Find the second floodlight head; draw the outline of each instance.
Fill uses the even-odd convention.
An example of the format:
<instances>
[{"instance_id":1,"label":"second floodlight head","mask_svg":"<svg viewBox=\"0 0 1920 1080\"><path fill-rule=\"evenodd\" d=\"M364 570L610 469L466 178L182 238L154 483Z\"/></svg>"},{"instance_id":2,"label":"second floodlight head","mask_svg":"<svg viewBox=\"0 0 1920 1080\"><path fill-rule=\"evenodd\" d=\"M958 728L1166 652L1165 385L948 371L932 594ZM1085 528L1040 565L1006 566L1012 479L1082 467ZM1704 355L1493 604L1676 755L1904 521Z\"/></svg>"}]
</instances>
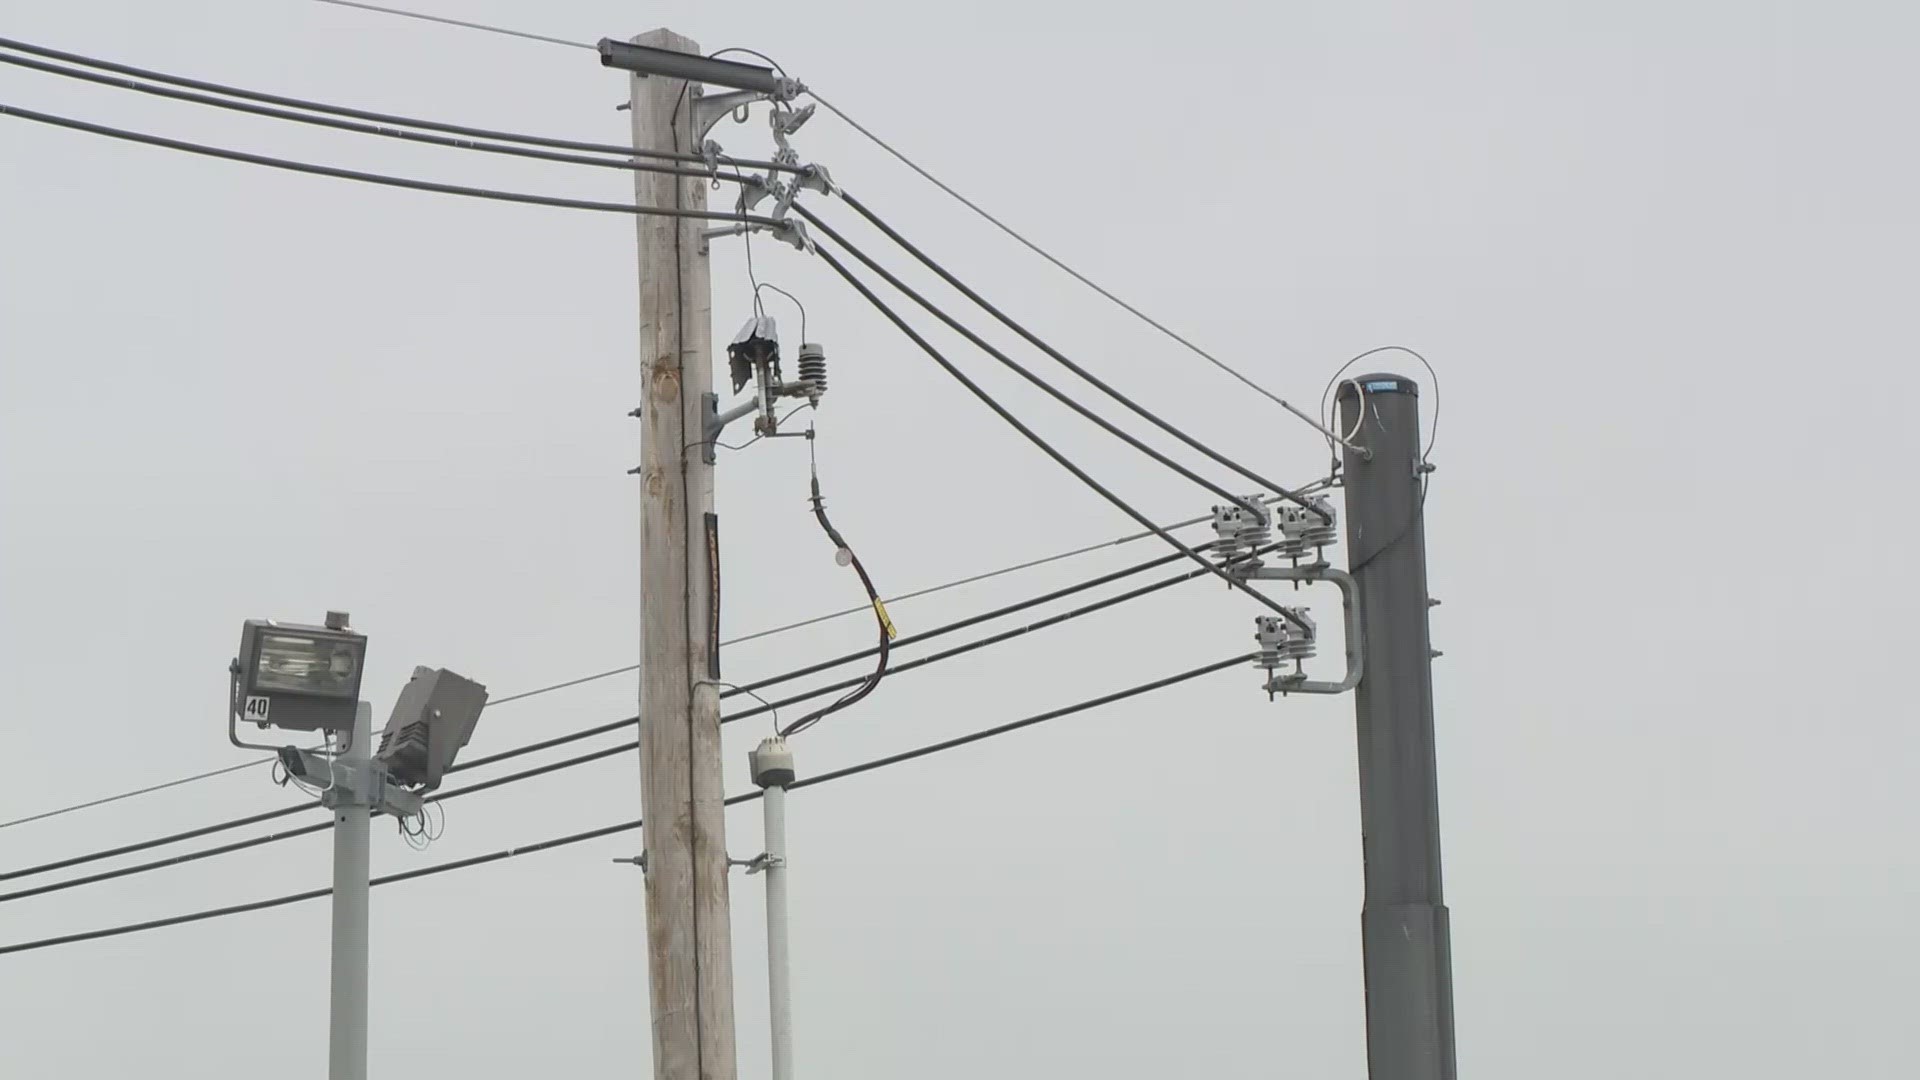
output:
<instances>
[{"instance_id":1,"label":"second floodlight head","mask_svg":"<svg viewBox=\"0 0 1920 1080\"><path fill-rule=\"evenodd\" d=\"M409 683L401 690L374 757L394 781L405 787L431 791L439 786L443 775L470 738L487 698L486 687L445 669L416 667Z\"/></svg>"}]
</instances>

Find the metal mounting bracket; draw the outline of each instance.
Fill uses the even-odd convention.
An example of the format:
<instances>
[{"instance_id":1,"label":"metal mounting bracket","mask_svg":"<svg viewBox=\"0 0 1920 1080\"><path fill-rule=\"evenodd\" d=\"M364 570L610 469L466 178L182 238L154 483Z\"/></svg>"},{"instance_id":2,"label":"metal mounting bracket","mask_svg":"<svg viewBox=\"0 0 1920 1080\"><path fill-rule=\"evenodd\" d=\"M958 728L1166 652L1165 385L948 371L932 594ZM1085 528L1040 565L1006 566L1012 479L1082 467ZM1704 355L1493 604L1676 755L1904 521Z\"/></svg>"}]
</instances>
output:
<instances>
[{"instance_id":1,"label":"metal mounting bracket","mask_svg":"<svg viewBox=\"0 0 1920 1080\"><path fill-rule=\"evenodd\" d=\"M706 157L706 146L711 142L705 137L719 120L754 102L773 99L774 95L759 91L735 91L707 96L697 87L689 87L689 93L692 98L689 114L693 139L701 143ZM715 142L711 159L717 164L719 147Z\"/></svg>"},{"instance_id":2,"label":"metal mounting bracket","mask_svg":"<svg viewBox=\"0 0 1920 1080\"><path fill-rule=\"evenodd\" d=\"M1332 582L1341 590L1343 603L1346 669L1345 676L1338 682L1310 680L1295 674L1280 675L1270 680L1265 688L1271 693L1338 694L1348 692L1357 686L1364 674L1364 647L1363 628L1355 581L1349 573L1324 564L1298 567L1252 568L1244 572L1235 571L1235 576L1253 580L1275 580L1305 582Z\"/></svg>"},{"instance_id":3,"label":"metal mounting bracket","mask_svg":"<svg viewBox=\"0 0 1920 1080\"><path fill-rule=\"evenodd\" d=\"M758 411L760 405L755 398L721 413L718 408L719 395L713 391L702 394L704 415L703 436L700 444L703 461L707 464L714 464L717 460L717 440L722 430L731 422Z\"/></svg>"}]
</instances>

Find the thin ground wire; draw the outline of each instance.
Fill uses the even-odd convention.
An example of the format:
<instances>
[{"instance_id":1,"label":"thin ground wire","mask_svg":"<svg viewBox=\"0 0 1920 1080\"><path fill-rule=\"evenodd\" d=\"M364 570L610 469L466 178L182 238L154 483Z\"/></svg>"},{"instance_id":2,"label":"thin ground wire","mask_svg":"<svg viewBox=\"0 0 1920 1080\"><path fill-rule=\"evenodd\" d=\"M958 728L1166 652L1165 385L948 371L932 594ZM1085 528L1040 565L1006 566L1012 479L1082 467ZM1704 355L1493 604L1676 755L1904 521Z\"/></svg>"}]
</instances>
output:
<instances>
[{"instance_id":1,"label":"thin ground wire","mask_svg":"<svg viewBox=\"0 0 1920 1080\"><path fill-rule=\"evenodd\" d=\"M789 785L791 790L819 785L934 754L1134 697L1247 663L1258 654L1248 653L1015 721L806 778ZM0 955L111 937L287 905L331 895L328 887L131 924L0 946ZM642 822L638 819L458 860L372 878L368 884L376 886L424 877L579 843L641 828ZM724 805L732 806L762 798L762 792L757 790L724 799Z\"/></svg>"},{"instance_id":2,"label":"thin ground wire","mask_svg":"<svg viewBox=\"0 0 1920 1080\"><path fill-rule=\"evenodd\" d=\"M774 219L717 212L645 207L634 205L591 201L462 186L366 172L273 157L147 134L20 108L0 103L0 113L39 123L182 152L282 170L426 192L507 202L638 216L657 216L737 223L776 225Z\"/></svg>"},{"instance_id":3,"label":"thin ground wire","mask_svg":"<svg viewBox=\"0 0 1920 1080\"><path fill-rule=\"evenodd\" d=\"M598 49L594 44L522 31L486 24L455 19L402 9L386 7L352 0L315 0L320 3L453 26L517 38L592 50Z\"/></svg>"},{"instance_id":4,"label":"thin ground wire","mask_svg":"<svg viewBox=\"0 0 1920 1080\"><path fill-rule=\"evenodd\" d=\"M1335 388L1341 377L1356 364L1369 357L1388 352L1400 352L1412 357L1420 363L1428 373L1432 392L1432 419L1428 428L1428 438L1422 453L1422 463L1429 458L1437 436L1440 405L1440 380L1434 367L1422 353L1404 345L1385 345L1366 350L1352 357L1342 364L1329 379L1321 396L1320 412L1331 421L1338 419L1331 416Z\"/></svg>"},{"instance_id":5,"label":"thin ground wire","mask_svg":"<svg viewBox=\"0 0 1920 1080\"><path fill-rule=\"evenodd\" d=\"M1185 337L1092 280L993 215L929 172L876 134L859 123L816 91L809 89L807 93L823 106L883 150L1004 233L1070 276L1164 335L1205 360L1316 429L1324 436L1333 436L1321 422L1270 391Z\"/></svg>"},{"instance_id":6,"label":"thin ground wire","mask_svg":"<svg viewBox=\"0 0 1920 1080\"><path fill-rule=\"evenodd\" d=\"M187 776L162 783L27 816L0 823L0 828L6 828L75 812L239 771L277 761L278 757L268 757Z\"/></svg>"},{"instance_id":7,"label":"thin ground wire","mask_svg":"<svg viewBox=\"0 0 1920 1080\"><path fill-rule=\"evenodd\" d=\"M256 104L179 89L120 76L100 74L0 52L1 63L134 92L280 120L443 147L570 164L630 171L641 171L742 183L750 182L748 176L686 165L660 164L478 141L468 138L438 135L380 124L366 123Z\"/></svg>"}]
</instances>

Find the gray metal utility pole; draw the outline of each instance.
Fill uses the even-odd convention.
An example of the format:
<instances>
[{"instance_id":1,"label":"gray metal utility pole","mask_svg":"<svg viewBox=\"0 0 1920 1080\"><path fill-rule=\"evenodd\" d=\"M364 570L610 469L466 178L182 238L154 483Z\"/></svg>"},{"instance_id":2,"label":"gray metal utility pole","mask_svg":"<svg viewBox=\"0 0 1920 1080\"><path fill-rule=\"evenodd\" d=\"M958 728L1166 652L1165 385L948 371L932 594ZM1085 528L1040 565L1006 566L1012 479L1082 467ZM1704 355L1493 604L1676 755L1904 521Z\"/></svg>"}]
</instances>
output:
<instances>
[{"instance_id":1,"label":"gray metal utility pole","mask_svg":"<svg viewBox=\"0 0 1920 1080\"><path fill-rule=\"evenodd\" d=\"M370 849L369 840L370 804L362 777L369 775L373 736L370 705L361 701L357 706L349 747L336 761L329 761L328 801L334 815L329 1058L329 1080L366 1080L368 1052L368 950Z\"/></svg>"},{"instance_id":2,"label":"gray metal utility pole","mask_svg":"<svg viewBox=\"0 0 1920 1080\"><path fill-rule=\"evenodd\" d=\"M724 830L719 700L709 663L716 650L710 604L718 554L710 550L707 522L713 506L713 471L696 449L705 432L703 397L712 387L710 278L698 220L640 215L638 222L640 315L642 455L640 467L640 766L646 854L645 883L654 1068L657 1080L733 1080L736 1075L727 853ZM634 75L630 86L634 148L684 152L696 150L689 120L694 89L681 79ZM635 172L637 206L704 210L707 190L703 179ZM632 43L699 56L696 42L663 29L637 36Z\"/></svg>"},{"instance_id":3,"label":"gray metal utility pole","mask_svg":"<svg viewBox=\"0 0 1920 1080\"><path fill-rule=\"evenodd\" d=\"M1397 375L1375 373L1347 381L1339 390L1340 430L1366 451L1344 450L1348 551L1364 625L1365 663L1356 698L1365 881L1363 931L1369 1073L1372 1080L1456 1080L1449 918L1442 889L1423 512L1424 480L1416 382Z\"/></svg>"}]
</instances>

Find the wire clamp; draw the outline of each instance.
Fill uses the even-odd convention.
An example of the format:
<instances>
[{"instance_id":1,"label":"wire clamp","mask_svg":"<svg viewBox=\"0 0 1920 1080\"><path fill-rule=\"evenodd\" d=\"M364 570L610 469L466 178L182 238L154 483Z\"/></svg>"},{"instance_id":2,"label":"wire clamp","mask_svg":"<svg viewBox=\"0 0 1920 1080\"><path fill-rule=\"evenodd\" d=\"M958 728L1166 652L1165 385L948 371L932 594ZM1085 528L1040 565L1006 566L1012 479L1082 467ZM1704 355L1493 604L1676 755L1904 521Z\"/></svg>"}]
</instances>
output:
<instances>
[{"instance_id":1,"label":"wire clamp","mask_svg":"<svg viewBox=\"0 0 1920 1080\"><path fill-rule=\"evenodd\" d=\"M785 866L785 859L762 853L750 859L737 859L729 857L728 862L729 867L737 866L745 868L746 874L751 875L759 873L764 870Z\"/></svg>"},{"instance_id":2,"label":"wire clamp","mask_svg":"<svg viewBox=\"0 0 1920 1080\"><path fill-rule=\"evenodd\" d=\"M771 230L775 238L789 244L802 253L812 254L816 247L807 232L803 221L782 218L778 225Z\"/></svg>"},{"instance_id":3,"label":"wire clamp","mask_svg":"<svg viewBox=\"0 0 1920 1080\"><path fill-rule=\"evenodd\" d=\"M814 191L829 197L837 194L840 190L825 166L817 164L811 164L804 167L804 171L798 176L795 182L798 187Z\"/></svg>"}]
</instances>

